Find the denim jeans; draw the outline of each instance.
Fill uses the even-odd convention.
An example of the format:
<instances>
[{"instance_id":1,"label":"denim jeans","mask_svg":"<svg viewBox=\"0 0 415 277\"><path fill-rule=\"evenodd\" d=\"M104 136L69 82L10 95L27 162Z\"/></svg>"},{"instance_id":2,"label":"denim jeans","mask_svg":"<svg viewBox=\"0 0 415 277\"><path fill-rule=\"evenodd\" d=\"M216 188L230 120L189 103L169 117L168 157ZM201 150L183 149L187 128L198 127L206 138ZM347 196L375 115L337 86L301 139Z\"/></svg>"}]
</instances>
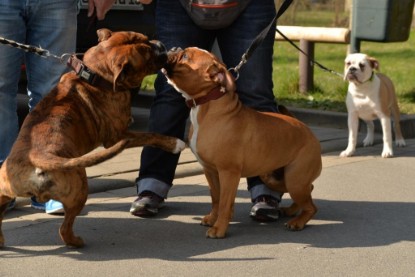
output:
<instances>
[{"instance_id":1,"label":"denim jeans","mask_svg":"<svg viewBox=\"0 0 415 277\"><path fill-rule=\"evenodd\" d=\"M0 36L9 39L22 43L41 47L59 56L64 53L74 53L76 48L76 40L78 0L0 0ZM17 136L18 132L17 99L18 86L21 70L21 65L25 62L28 85L27 90L29 98L29 109L33 108L57 83L67 68L65 64L56 59L41 57L32 53L27 53L20 49L0 44L0 166L6 158Z\"/></svg>"},{"instance_id":2,"label":"denim jeans","mask_svg":"<svg viewBox=\"0 0 415 277\"><path fill-rule=\"evenodd\" d=\"M177 0L158 0L156 8L156 34L158 39L164 43L167 48L196 46L210 51L215 41L217 41L224 63L229 67L234 67L239 63L243 53L247 50L254 39L271 21L275 15L275 8L273 0L252 1L244 11L232 25L226 28L217 30L208 30L202 29L195 25ZM241 69L239 78L237 82L237 89L240 100L246 105L260 111L277 112L276 102L273 94L272 67L274 36L275 27L272 30ZM155 84L156 95L150 111L149 131L155 132L176 137L183 139L186 123L189 113L183 97L167 84L165 76L159 72ZM151 147L144 147L141 157L141 166L139 176L137 180L138 193L148 190L152 191L162 197L166 197L172 183L180 154L173 154ZM271 191L260 181L258 177L248 178L248 188L253 199L262 194L267 194L279 198L279 194Z\"/></svg>"}]
</instances>

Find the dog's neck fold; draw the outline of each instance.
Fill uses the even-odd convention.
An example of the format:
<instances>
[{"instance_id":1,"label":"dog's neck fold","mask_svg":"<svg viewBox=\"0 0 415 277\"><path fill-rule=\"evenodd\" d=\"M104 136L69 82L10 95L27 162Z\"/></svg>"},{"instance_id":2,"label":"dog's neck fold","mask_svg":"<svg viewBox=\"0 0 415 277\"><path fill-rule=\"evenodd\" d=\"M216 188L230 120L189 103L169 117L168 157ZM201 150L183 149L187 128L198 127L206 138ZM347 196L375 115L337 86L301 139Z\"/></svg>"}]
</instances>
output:
<instances>
[{"instance_id":1,"label":"dog's neck fold","mask_svg":"<svg viewBox=\"0 0 415 277\"><path fill-rule=\"evenodd\" d=\"M189 108L193 108L199 105L209 102L209 101L218 99L225 95L226 92L225 87L219 86L213 89L207 94L203 96L186 100L186 104Z\"/></svg>"}]
</instances>

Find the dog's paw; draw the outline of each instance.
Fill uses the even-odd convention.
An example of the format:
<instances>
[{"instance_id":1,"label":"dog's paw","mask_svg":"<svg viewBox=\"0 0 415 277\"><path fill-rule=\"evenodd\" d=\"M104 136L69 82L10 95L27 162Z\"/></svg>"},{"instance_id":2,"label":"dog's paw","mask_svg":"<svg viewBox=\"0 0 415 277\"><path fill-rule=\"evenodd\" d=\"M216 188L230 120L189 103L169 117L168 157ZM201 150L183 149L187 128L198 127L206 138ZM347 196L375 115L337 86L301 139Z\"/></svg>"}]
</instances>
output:
<instances>
[{"instance_id":1,"label":"dog's paw","mask_svg":"<svg viewBox=\"0 0 415 277\"><path fill-rule=\"evenodd\" d=\"M213 226L216 220L216 218L213 218L210 214L203 217L203 219L201 221L201 225L206 226Z\"/></svg>"},{"instance_id":2,"label":"dog's paw","mask_svg":"<svg viewBox=\"0 0 415 277\"><path fill-rule=\"evenodd\" d=\"M208 229L206 233L206 237L209 238L216 238L214 239L224 238L225 236L226 231L224 232L218 231L220 230L216 227L212 227Z\"/></svg>"},{"instance_id":3,"label":"dog's paw","mask_svg":"<svg viewBox=\"0 0 415 277\"><path fill-rule=\"evenodd\" d=\"M82 238L80 237L74 237L69 241L65 241L66 245L67 248L71 249L82 248L84 246L84 242Z\"/></svg>"},{"instance_id":4,"label":"dog's paw","mask_svg":"<svg viewBox=\"0 0 415 277\"><path fill-rule=\"evenodd\" d=\"M342 157L351 157L353 155L354 151L352 151L345 149L347 150L342 151L339 156Z\"/></svg>"},{"instance_id":5,"label":"dog's paw","mask_svg":"<svg viewBox=\"0 0 415 277\"><path fill-rule=\"evenodd\" d=\"M179 139L177 139L175 149L173 151L174 154L177 154L184 150L186 147L186 146L185 142Z\"/></svg>"},{"instance_id":6,"label":"dog's paw","mask_svg":"<svg viewBox=\"0 0 415 277\"><path fill-rule=\"evenodd\" d=\"M288 230L293 231L300 231L304 229L305 225L304 223L300 221L295 218L286 223L285 226Z\"/></svg>"},{"instance_id":7,"label":"dog's paw","mask_svg":"<svg viewBox=\"0 0 415 277\"><path fill-rule=\"evenodd\" d=\"M363 145L364 147L371 146L372 146L374 141L373 137L368 137L370 136L366 137L363 141Z\"/></svg>"},{"instance_id":8,"label":"dog's paw","mask_svg":"<svg viewBox=\"0 0 415 277\"><path fill-rule=\"evenodd\" d=\"M395 141L395 145L398 147L405 147L406 145L405 140L403 139L398 139Z\"/></svg>"},{"instance_id":9,"label":"dog's paw","mask_svg":"<svg viewBox=\"0 0 415 277\"><path fill-rule=\"evenodd\" d=\"M388 158L393 157L393 151L390 149L384 149L382 152L381 156L383 157L381 158Z\"/></svg>"}]
</instances>

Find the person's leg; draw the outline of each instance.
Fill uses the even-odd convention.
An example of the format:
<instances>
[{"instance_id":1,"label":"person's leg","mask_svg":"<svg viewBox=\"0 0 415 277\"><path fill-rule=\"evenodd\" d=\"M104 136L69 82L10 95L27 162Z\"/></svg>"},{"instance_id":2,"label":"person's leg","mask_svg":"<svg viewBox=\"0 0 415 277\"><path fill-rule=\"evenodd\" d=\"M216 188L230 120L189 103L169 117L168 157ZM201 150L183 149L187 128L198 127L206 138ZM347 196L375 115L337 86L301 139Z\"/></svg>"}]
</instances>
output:
<instances>
[{"instance_id":1,"label":"person's leg","mask_svg":"<svg viewBox=\"0 0 415 277\"><path fill-rule=\"evenodd\" d=\"M74 53L76 49L77 13L77 0L52 0L48 1L29 1L27 25L27 36L26 43L41 47L48 50L52 53L59 56L65 53ZM32 53L25 54L25 60L28 79L29 108L31 109L47 94L54 88L60 79L61 75L70 70L66 65L66 61L61 62L57 59L51 57L47 58L41 57Z\"/></svg>"},{"instance_id":2,"label":"person's leg","mask_svg":"<svg viewBox=\"0 0 415 277\"><path fill-rule=\"evenodd\" d=\"M18 131L17 99L18 83L20 78L21 68L23 61L23 51L8 45L0 45L0 134L0 167L8 156L14 142L17 137ZM23 10L25 1L19 0L0 1L0 35L7 39L22 43L25 43L25 34L26 32L23 15ZM13 209L17 203L14 198L5 211Z\"/></svg>"},{"instance_id":3,"label":"person's leg","mask_svg":"<svg viewBox=\"0 0 415 277\"><path fill-rule=\"evenodd\" d=\"M137 191L139 196L133 203L130 210L131 213L137 216L150 216L156 214L163 201L167 196L169 190L172 184L179 157L179 154L172 154L153 147L144 147L141 157L141 165L137 182ZM204 48L210 47L213 43L213 39L211 34L202 30L195 25L188 16L179 1L158 0L156 10L156 37L165 45L168 50L174 47L179 47L198 46ZM149 126L149 131L176 137L183 139L189 111L185 104L184 98L169 85L164 75L159 72L155 84L156 95L150 111Z\"/></svg>"},{"instance_id":4,"label":"person's leg","mask_svg":"<svg viewBox=\"0 0 415 277\"><path fill-rule=\"evenodd\" d=\"M20 77L20 72L23 61L23 51L5 44L0 46L0 134L0 166L7 157L17 136L18 132L17 98L18 84ZM0 1L0 35L5 38L19 42L24 44L26 32L23 15L23 8L26 1L18 0Z\"/></svg>"},{"instance_id":5,"label":"person's leg","mask_svg":"<svg viewBox=\"0 0 415 277\"><path fill-rule=\"evenodd\" d=\"M27 34L26 43L32 45L39 46L59 56L65 53L73 53L76 51L77 11L77 0L52 0L50 1L29 1L27 9ZM32 53L27 53L25 56L26 70L28 82L29 108L31 111L37 103L56 86L62 75L69 70L64 61L62 62L57 59L41 57ZM53 214L64 213L63 206L59 201L51 200L46 203L40 203L32 196L32 207L37 209L46 210L46 213Z\"/></svg>"},{"instance_id":6,"label":"person's leg","mask_svg":"<svg viewBox=\"0 0 415 277\"><path fill-rule=\"evenodd\" d=\"M256 49L246 64L242 66L237 84L238 95L243 104L259 111L278 112L276 101L273 92L272 69L274 37L275 25L263 41ZM269 25L275 15L275 8L273 0L265 0L263 1L252 1L238 19L229 27L222 31L219 40L219 45L224 62L229 67L233 67L238 64L243 54L248 48L256 37L265 27ZM255 204L250 214L257 219L262 220L272 220L278 218L278 211L276 207L281 198L281 194L271 190L261 181L259 177L247 178L249 192L250 190L252 200Z\"/></svg>"}]
</instances>

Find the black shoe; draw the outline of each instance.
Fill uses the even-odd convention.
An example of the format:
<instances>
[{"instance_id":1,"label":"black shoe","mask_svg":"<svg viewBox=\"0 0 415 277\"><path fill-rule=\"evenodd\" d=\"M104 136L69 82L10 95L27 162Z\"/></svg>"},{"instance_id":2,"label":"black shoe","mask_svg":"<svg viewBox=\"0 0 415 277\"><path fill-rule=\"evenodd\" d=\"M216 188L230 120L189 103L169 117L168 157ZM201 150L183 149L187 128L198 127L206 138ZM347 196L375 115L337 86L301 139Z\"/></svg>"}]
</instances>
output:
<instances>
[{"instance_id":1,"label":"black shoe","mask_svg":"<svg viewBox=\"0 0 415 277\"><path fill-rule=\"evenodd\" d=\"M151 217L157 215L159 209L160 209L164 207L164 199L156 194L152 192L148 191L145 191L140 194L139 195L137 199L133 202L130 209L130 213L135 216L144 217Z\"/></svg>"},{"instance_id":2,"label":"black shoe","mask_svg":"<svg viewBox=\"0 0 415 277\"><path fill-rule=\"evenodd\" d=\"M258 221L262 222L266 222L275 221L279 218L280 210L279 212L278 201L274 197L267 195L261 195L254 200L254 204L251 209L250 214L251 218Z\"/></svg>"}]
</instances>

